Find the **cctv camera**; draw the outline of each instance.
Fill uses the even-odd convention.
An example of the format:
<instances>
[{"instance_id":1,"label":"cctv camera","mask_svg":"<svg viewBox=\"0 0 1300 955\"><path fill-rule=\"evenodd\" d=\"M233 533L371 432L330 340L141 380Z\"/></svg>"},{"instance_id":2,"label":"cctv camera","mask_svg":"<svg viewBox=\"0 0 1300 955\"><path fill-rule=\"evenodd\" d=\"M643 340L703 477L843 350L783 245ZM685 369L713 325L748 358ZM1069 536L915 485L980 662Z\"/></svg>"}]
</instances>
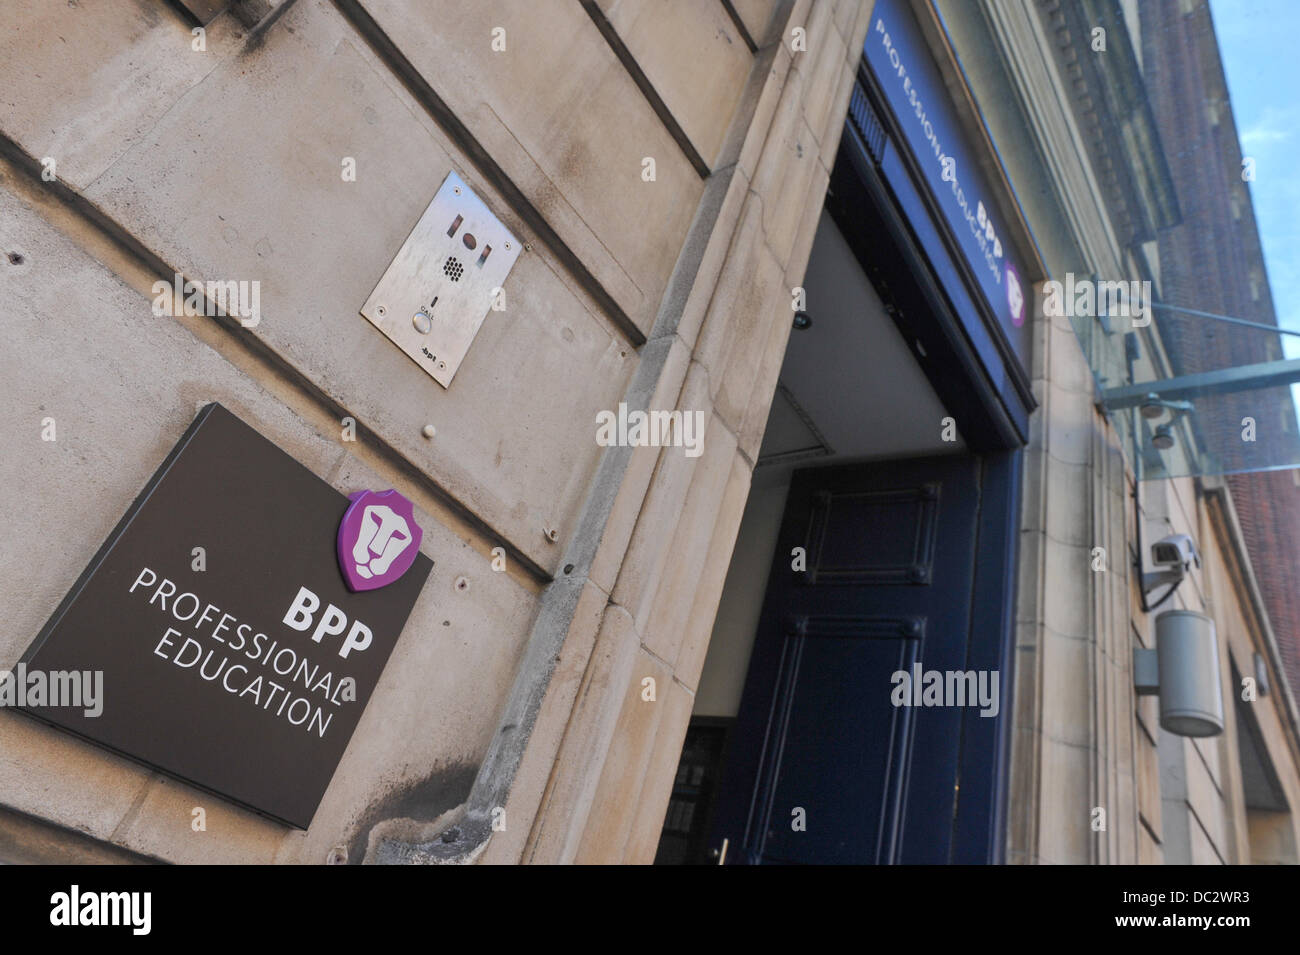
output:
<instances>
[{"instance_id":1,"label":"cctv camera","mask_svg":"<svg viewBox=\"0 0 1300 955\"><path fill-rule=\"evenodd\" d=\"M1151 561L1160 569L1154 572L1142 573L1142 587L1144 595L1148 595L1158 587L1167 586L1171 588L1161 602L1169 596L1191 568L1193 561L1199 568L1200 564L1199 556L1192 540L1187 534L1173 534L1154 543L1151 548Z\"/></svg>"},{"instance_id":2,"label":"cctv camera","mask_svg":"<svg viewBox=\"0 0 1300 955\"><path fill-rule=\"evenodd\" d=\"M1199 568L1200 562L1196 548L1190 536L1185 534L1173 534L1153 543L1151 552L1152 562L1158 566L1178 569L1184 571L1189 570L1193 561Z\"/></svg>"}]
</instances>

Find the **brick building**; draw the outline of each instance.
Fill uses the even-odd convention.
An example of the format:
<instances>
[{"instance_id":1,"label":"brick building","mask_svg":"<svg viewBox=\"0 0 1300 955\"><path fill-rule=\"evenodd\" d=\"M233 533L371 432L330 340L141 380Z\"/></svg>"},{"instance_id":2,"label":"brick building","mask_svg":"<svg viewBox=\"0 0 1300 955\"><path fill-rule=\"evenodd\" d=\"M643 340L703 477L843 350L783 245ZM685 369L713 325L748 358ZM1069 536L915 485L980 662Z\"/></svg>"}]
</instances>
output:
<instances>
[{"instance_id":1,"label":"brick building","mask_svg":"<svg viewBox=\"0 0 1300 955\"><path fill-rule=\"evenodd\" d=\"M1181 223L1162 232L1159 238L1163 296L1171 304L1274 326L1278 323L1272 300L1236 126L1208 6L1165 2L1142 5L1144 74L1161 137L1172 157L1170 165L1182 212ZM1300 610L1292 596L1300 590L1300 491L1294 470L1233 475L1227 480L1237 503L1242 528L1292 688L1300 685ZM1185 364L1194 370L1272 360L1283 357L1278 336L1192 319L1178 320L1175 313L1164 331L1176 354L1186 351ZM1214 422L1225 431L1239 431L1244 417L1258 418L1270 431L1259 440L1275 445L1297 441L1296 417L1281 389L1269 389L1264 396L1240 396Z\"/></svg>"}]
</instances>

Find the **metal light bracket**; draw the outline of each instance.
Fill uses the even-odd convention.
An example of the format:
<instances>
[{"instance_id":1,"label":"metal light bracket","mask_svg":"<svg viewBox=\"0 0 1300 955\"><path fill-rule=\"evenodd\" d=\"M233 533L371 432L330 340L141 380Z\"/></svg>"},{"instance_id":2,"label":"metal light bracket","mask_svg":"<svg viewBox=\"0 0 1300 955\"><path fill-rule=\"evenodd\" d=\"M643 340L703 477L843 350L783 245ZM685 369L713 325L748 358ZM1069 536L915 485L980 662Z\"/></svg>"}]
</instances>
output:
<instances>
[{"instance_id":1,"label":"metal light bracket","mask_svg":"<svg viewBox=\"0 0 1300 955\"><path fill-rule=\"evenodd\" d=\"M1133 660L1134 686L1138 696L1157 695L1159 691L1159 670L1157 649L1133 648Z\"/></svg>"},{"instance_id":2,"label":"metal light bracket","mask_svg":"<svg viewBox=\"0 0 1300 955\"><path fill-rule=\"evenodd\" d=\"M503 292L505 280L522 250L522 244L453 171L446 179L361 309L361 313L442 386L448 387L486 316Z\"/></svg>"}]
</instances>

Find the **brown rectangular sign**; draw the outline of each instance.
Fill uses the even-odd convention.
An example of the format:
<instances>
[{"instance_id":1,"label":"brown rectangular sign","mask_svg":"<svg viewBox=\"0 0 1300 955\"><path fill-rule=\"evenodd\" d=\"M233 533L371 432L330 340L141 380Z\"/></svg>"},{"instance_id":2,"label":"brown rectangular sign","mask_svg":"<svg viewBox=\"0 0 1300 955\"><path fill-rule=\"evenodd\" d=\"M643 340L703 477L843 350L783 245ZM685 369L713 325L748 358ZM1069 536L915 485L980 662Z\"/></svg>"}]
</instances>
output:
<instances>
[{"instance_id":1,"label":"brown rectangular sign","mask_svg":"<svg viewBox=\"0 0 1300 955\"><path fill-rule=\"evenodd\" d=\"M393 560L404 545L417 550L421 536L380 503L356 515L354 538L346 550L339 545L340 522L359 507L221 406L207 404L136 500L23 657L16 704L29 714L297 828L307 829L433 565L425 555ZM92 707L53 704L56 674L102 675L102 698ZM372 589L353 591L341 569L354 545ZM404 529L387 533L388 553L367 550L381 533L381 519ZM368 568L391 567L386 585Z\"/></svg>"}]
</instances>

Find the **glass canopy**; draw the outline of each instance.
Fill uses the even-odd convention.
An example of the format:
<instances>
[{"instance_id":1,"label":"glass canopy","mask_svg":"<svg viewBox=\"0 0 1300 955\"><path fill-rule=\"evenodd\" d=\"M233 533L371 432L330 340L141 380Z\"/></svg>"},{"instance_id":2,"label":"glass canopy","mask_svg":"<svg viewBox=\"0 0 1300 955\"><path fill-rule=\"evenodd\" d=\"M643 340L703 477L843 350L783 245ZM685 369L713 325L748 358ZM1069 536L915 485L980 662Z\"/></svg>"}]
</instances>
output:
<instances>
[{"instance_id":1,"label":"glass canopy","mask_svg":"<svg viewBox=\"0 0 1300 955\"><path fill-rule=\"evenodd\" d=\"M1154 302L1142 308L1097 308L1087 315L1070 315L1070 321L1095 377L1099 403L1123 438L1125 451L1141 480L1192 475L1210 475L1300 467L1300 429L1297 425L1297 384L1300 380L1300 358L1287 358L1283 338L1294 340L1296 332L1260 323Z\"/></svg>"}]
</instances>

